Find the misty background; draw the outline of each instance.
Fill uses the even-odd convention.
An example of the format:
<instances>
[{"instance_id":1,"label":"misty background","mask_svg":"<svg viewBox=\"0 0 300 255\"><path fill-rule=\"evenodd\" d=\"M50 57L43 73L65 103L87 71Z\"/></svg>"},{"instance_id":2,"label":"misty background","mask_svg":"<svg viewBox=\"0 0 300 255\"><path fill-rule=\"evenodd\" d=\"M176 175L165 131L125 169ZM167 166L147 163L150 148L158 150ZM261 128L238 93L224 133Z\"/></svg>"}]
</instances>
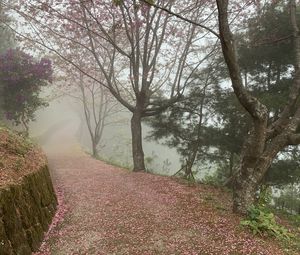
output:
<instances>
[{"instance_id":1,"label":"misty background","mask_svg":"<svg viewBox=\"0 0 300 255\"><path fill-rule=\"evenodd\" d=\"M56 98L49 100L49 106L45 108L38 110L36 114L36 121L30 123L30 134L47 152L47 148L57 144L57 140L60 140L60 147L55 147L56 150L60 150L60 148L70 149L70 147L80 146L87 153L91 154L91 141L85 120L81 102L67 95L63 95ZM105 127L99 148L99 155L101 159L120 166L128 168L132 168L131 138L130 129L130 114L126 109L122 109L118 115L112 117L122 120L117 124L111 124ZM146 139L150 131L150 127L143 123L143 129L145 161L147 170L158 174L167 175L174 175L181 167L180 157L175 148L171 148L163 144L163 140L159 143L150 139ZM213 166L209 163L195 166L197 172L196 177L201 178L212 172ZM51 90L43 92L43 97L47 99L53 92L54 88Z\"/></svg>"}]
</instances>

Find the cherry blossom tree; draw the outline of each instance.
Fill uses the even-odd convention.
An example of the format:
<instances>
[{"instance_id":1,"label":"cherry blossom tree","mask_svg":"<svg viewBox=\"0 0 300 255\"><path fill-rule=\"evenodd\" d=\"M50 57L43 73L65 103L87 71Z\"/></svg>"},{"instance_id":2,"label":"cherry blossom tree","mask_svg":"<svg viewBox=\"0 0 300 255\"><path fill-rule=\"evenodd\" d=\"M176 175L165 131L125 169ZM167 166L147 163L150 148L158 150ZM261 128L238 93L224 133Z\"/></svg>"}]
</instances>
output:
<instances>
[{"instance_id":1,"label":"cherry blossom tree","mask_svg":"<svg viewBox=\"0 0 300 255\"><path fill-rule=\"evenodd\" d=\"M28 34L23 36L55 52L72 65L79 68L76 62L70 60L60 52L60 47L68 47L68 42L74 42L87 51L93 58L105 80L99 79L87 71L82 72L109 90L116 99L132 113L131 125L134 171L145 170L144 161L141 121L148 116L153 116L166 109L179 100L189 82L189 77L204 61L200 40L202 36L206 38L210 36L219 39L234 93L241 104L252 120L251 128L245 140L240 156L240 162L234 178L234 199L233 208L235 212L244 213L255 200L255 196L262 180L276 155L288 146L298 145L300 141L299 129L300 121L299 99L300 95L300 39L296 16L296 5L295 0L281 2L289 6L293 33L288 38L294 38L294 63L291 74L293 78L289 99L281 108L276 117L245 85L238 62L235 38L236 28L256 9L258 14L263 12L260 1L238 1L234 0L198 1L190 4L191 1L151 1L145 0L85 1L81 0L63 1L47 1L31 0L13 8L29 22L37 32L35 36ZM76 41L80 33L85 41ZM105 64L103 58L109 58L109 64ZM51 38L57 39L54 44ZM218 32L214 26L218 24ZM205 42L213 44L211 40ZM48 34L43 37L43 32Z\"/></svg>"},{"instance_id":2,"label":"cherry blossom tree","mask_svg":"<svg viewBox=\"0 0 300 255\"><path fill-rule=\"evenodd\" d=\"M86 51L89 55L93 57L99 71L104 79L99 79L88 70L82 71L85 75L107 88L118 101L132 113L131 124L133 160L134 164L134 171L145 170L142 142L142 129L141 122L143 118L155 115L166 109L180 99L193 73L201 63L204 63L210 52L203 52L199 40L208 33L200 27L180 20L160 9L150 7L146 4L136 0L130 1L117 1L113 4L111 0L101 1L85 1L81 0L63 1L56 0L48 1L31 0L12 7L17 13L23 16L33 29L29 34L22 32L22 36L36 42L57 54L76 68L81 69L77 62L69 59L61 50L61 48L68 48L70 43L76 44ZM206 15L211 4L207 1L197 1L191 4L189 0L178 2L170 0L157 2L162 6L166 8L180 9L182 14L187 14L193 19L200 23L210 22ZM85 38L79 41L78 38Z\"/></svg>"}]
</instances>

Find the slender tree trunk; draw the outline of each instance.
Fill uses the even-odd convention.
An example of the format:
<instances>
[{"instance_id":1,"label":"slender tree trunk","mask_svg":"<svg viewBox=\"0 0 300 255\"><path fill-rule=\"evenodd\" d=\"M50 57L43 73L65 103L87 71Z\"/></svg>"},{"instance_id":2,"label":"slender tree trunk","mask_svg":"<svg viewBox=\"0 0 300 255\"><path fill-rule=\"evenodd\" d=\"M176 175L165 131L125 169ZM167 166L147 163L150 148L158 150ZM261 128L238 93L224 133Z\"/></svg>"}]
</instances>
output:
<instances>
[{"instance_id":1,"label":"slender tree trunk","mask_svg":"<svg viewBox=\"0 0 300 255\"><path fill-rule=\"evenodd\" d=\"M234 152L230 152L229 163L229 178L233 178L232 177L234 173L233 168L234 170Z\"/></svg>"},{"instance_id":2,"label":"slender tree trunk","mask_svg":"<svg viewBox=\"0 0 300 255\"><path fill-rule=\"evenodd\" d=\"M25 132L25 136L28 137L29 135L29 128L27 122L26 122L24 113L23 112L21 119L21 121L24 127Z\"/></svg>"},{"instance_id":3,"label":"slender tree trunk","mask_svg":"<svg viewBox=\"0 0 300 255\"><path fill-rule=\"evenodd\" d=\"M192 168L195 160L193 156L186 161L185 174L185 178L190 178L188 177L192 176Z\"/></svg>"},{"instance_id":4,"label":"slender tree trunk","mask_svg":"<svg viewBox=\"0 0 300 255\"><path fill-rule=\"evenodd\" d=\"M223 184L225 186L231 189L233 188L233 181L235 177L235 173L234 169L235 171L234 158L234 154L235 156L234 152L230 152L230 155L228 161L229 159L229 174L227 178Z\"/></svg>"},{"instance_id":5,"label":"slender tree trunk","mask_svg":"<svg viewBox=\"0 0 300 255\"><path fill-rule=\"evenodd\" d=\"M137 110L133 113L133 115L131 119L131 124L132 144L133 164L134 164L133 169L134 172L143 171L145 170L144 155L142 144L142 128L141 124L142 116L141 111Z\"/></svg>"},{"instance_id":6,"label":"slender tree trunk","mask_svg":"<svg viewBox=\"0 0 300 255\"><path fill-rule=\"evenodd\" d=\"M99 156L98 153L97 145L99 144L95 143L97 142L93 140L96 140L92 138L92 149L93 157L95 157L95 158Z\"/></svg>"},{"instance_id":7,"label":"slender tree trunk","mask_svg":"<svg viewBox=\"0 0 300 255\"><path fill-rule=\"evenodd\" d=\"M198 153L198 149L200 145L199 137L197 142L196 140L196 144L194 144L193 149L190 156L188 158L186 162L185 173L185 177L187 178L192 177L194 180L193 171L192 173L192 168L194 164Z\"/></svg>"}]
</instances>

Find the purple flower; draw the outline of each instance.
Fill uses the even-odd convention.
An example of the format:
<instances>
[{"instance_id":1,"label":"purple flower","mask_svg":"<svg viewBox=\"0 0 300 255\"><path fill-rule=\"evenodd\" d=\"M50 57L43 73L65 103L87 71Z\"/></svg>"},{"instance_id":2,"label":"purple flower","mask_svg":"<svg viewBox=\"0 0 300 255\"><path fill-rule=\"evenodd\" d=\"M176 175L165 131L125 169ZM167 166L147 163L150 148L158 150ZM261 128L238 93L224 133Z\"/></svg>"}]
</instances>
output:
<instances>
[{"instance_id":1,"label":"purple flower","mask_svg":"<svg viewBox=\"0 0 300 255\"><path fill-rule=\"evenodd\" d=\"M8 86L12 85L24 86L41 86L47 84L45 81L52 82L52 64L50 60L46 58L43 58L39 61L34 60L32 56L24 52L19 49L8 49L4 54L0 55L0 81L1 81Z\"/></svg>"}]
</instances>

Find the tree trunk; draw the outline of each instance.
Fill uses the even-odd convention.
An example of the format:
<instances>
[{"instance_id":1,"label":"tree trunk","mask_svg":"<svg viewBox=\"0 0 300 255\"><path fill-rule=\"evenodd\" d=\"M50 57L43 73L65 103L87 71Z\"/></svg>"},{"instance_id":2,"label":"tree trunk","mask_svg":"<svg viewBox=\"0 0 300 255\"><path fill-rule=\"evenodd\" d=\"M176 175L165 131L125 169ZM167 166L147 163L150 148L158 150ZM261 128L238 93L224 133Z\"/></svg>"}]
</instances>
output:
<instances>
[{"instance_id":1,"label":"tree trunk","mask_svg":"<svg viewBox=\"0 0 300 255\"><path fill-rule=\"evenodd\" d=\"M253 140L257 139L255 135L250 135L243 147L241 155L241 159L238 174L234 177L233 186L233 212L240 214L246 214L248 209L251 205L255 203L256 198L256 194L262 182L264 177L273 161L277 155L278 152L282 150L285 146L285 135L283 134L267 144L267 141L261 141L265 148L264 150L257 150L250 144L253 144Z\"/></svg>"},{"instance_id":2,"label":"tree trunk","mask_svg":"<svg viewBox=\"0 0 300 255\"><path fill-rule=\"evenodd\" d=\"M141 121L142 117L141 112L137 110L138 111L133 112L133 115L131 119L131 124L132 144L133 165L133 170L134 172L143 171L145 170L144 155L142 144L142 130Z\"/></svg>"},{"instance_id":3,"label":"tree trunk","mask_svg":"<svg viewBox=\"0 0 300 255\"><path fill-rule=\"evenodd\" d=\"M184 177L187 179L188 179L193 176L192 169L195 159L194 161L193 158L189 158L186 162Z\"/></svg>"},{"instance_id":4,"label":"tree trunk","mask_svg":"<svg viewBox=\"0 0 300 255\"><path fill-rule=\"evenodd\" d=\"M21 119L21 121L23 125L24 129L24 133L27 138L29 135L29 130L28 123L26 122L24 113L23 112Z\"/></svg>"},{"instance_id":5,"label":"tree trunk","mask_svg":"<svg viewBox=\"0 0 300 255\"><path fill-rule=\"evenodd\" d=\"M198 153L198 149L200 145L200 140L198 137L198 139L192 147L193 148L191 154L188 158L186 162L185 173L185 178L193 178L194 180L194 176L192 171L192 167L193 167Z\"/></svg>"},{"instance_id":6,"label":"tree trunk","mask_svg":"<svg viewBox=\"0 0 300 255\"><path fill-rule=\"evenodd\" d=\"M229 178L233 178L232 177L234 173L234 152L230 152L229 163Z\"/></svg>"},{"instance_id":7,"label":"tree trunk","mask_svg":"<svg viewBox=\"0 0 300 255\"><path fill-rule=\"evenodd\" d=\"M256 158L250 157L245 153L242 157L240 165L240 169L237 175L235 176L233 184L233 212L240 214L245 215L250 206L254 204L257 200L257 193L262 181L265 174L269 168L274 158L273 155L263 155L258 154Z\"/></svg>"},{"instance_id":8,"label":"tree trunk","mask_svg":"<svg viewBox=\"0 0 300 255\"><path fill-rule=\"evenodd\" d=\"M92 141L92 149L93 157L97 158L99 156L98 153L97 144L94 140L93 138Z\"/></svg>"},{"instance_id":9,"label":"tree trunk","mask_svg":"<svg viewBox=\"0 0 300 255\"><path fill-rule=\"evenodd\" d=\"M257 186L256 180L255 180L250 176L252 175L241 177L244 175L240 174L235 180L233 188L233 212L244 215L246 214L249 207L254 204L256 196Z\"/></svg>"},{"instance_id":10,"label":"tree trunk","mask_svg":"<svg viewBox=\"0 0 300 255\"><path fill-rule=\"evenodd\" d=\"M258 169L257 166L260 159L264 150L262 149L257 149L260 147L262 148L265 141L258 141L257 136L259 132L255 132L255 129L252 129L242 148L241 155L238 172L234 178L233 183L233 212L245 215L250 206L255 203L256 196L256 192L258 189L259 183L259 179L264 169ZM254 144L256 145L254 148Z\"/></svg>"}]
</instances>

